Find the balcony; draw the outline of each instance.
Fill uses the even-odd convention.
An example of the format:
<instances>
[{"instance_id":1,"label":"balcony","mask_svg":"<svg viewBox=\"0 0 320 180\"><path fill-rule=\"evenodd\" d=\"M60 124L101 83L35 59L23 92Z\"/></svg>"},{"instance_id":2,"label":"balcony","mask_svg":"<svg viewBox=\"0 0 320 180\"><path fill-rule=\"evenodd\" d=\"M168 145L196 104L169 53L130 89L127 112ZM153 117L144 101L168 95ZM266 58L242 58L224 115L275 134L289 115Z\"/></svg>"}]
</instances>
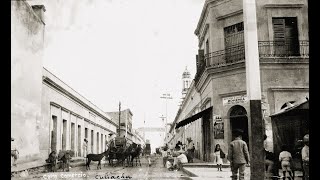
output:
<instances>
[{"instance_id":1,"label":"balcony","mask_svg":"<svg viewBox=\"0 0 320 180\"><path fill-rule=\"evenodd\" d=\"M287 59L296 58L298 59L309 58L309 41L303 41L298 41L300 42L293 45L288 43L276 41L259 41L258 44L259 54L260 60L264 58L283 58ZM200 63L195 77L196 84L202 75L206 68L217 68L226 66L230 66L234 64L245 62L245 49L244 44L240 44L227 48L224 50L217 51L210 53L204 55L204 63Z\"/></svg>"}]
</instances>

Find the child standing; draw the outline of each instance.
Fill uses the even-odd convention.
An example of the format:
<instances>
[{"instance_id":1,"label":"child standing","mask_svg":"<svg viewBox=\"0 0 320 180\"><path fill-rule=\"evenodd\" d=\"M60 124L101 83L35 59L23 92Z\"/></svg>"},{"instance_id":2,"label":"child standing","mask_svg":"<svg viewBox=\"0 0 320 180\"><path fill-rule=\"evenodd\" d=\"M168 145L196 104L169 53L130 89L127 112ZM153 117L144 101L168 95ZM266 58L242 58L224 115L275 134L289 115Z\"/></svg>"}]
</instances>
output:
<instances>
[{"instance_id":1,"label":"child standing","mask_svg":"<svg viewBox=\"0 0 320 180\"><path fill-rule=\"evenodd\" d=\"M215 148L215 150L214 154L216 158L215 157L215 161L218 167L218 171L222 171L223 158L225 158L225 156L224 152L220 149L220 145L218 143Z\"/></svg>"},{"instance_id":2,"label":"child standing","mask_svg":"<svg viewBox=\"0 0 320 180\"><path fill-rule=\"evenodd\" d=\"M281 165L283 173L283 180L287 179L286 178L286 172L290 173L289 174L289 179L293 179L291 168L290 161L291 163L292 157L290 152L288 152L288 147L287 145L283 145L282 148L282 152L280 152L279 156L279 160L281 163Z\"/></svg>"}]
</instances>

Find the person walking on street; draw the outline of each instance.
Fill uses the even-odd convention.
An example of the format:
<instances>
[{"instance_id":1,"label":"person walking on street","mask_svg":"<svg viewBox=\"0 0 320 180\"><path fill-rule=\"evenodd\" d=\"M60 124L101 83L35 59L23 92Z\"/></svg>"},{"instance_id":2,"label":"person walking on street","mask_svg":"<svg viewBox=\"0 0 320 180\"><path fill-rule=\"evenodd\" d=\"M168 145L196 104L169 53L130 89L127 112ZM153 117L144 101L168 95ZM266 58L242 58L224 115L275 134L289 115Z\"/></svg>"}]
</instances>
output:
<instances>
[{"instance_id":1,"label":"person walking on street","mask_svg":"<svg viewBox=\"0 0 320 180\"><path fill-rule=\"evenodd\" d=\"M215 161L218 167L218 171L222 171L223 158L225 158L225 153L220 149L220 145L218 143L215 148L214 157L215 155Z\"/></svg>"},{"instance_id":2,"label":"person walking on street","mask_svg":"<svg viewBox=\"0 0 320 180\"><path fill-rule=\"evenodd\" d=\"M19 150L18 152L16 145L15 140L14 138L11 138L11 160L13 157L13 164L11 165L16 166L17 166L16 162L18 158L19 154Z\"/></svg>"},{"instance_id":3,"label":"person walking on street","mask_svg":"<svg viewBox=\"0 0 320 180\"><path fill-rule=\"evenodd\" d=\"M303 166L304 176L304 180L309 180L309 134L306 134L303 139L305 145L304 146L301 151Z\"/></svg>"},{"instance_id":4,"label":"person walking on street","mask_svg":"<svg viewBox=\"0 0 320 180\"><path fill-rule=\"evenodd\" d=\"M286 145L282 145L282 152L280 152L279 156L279 160L281 163L282 170L283 172L283 180L287 179L286 178L286 172L290 173L289 174L289 179L293 179L291 167L292 156L290 152L288 152L288 146Z\"/></svg>"},{"instance_id":5,"label":"person walking on street","mask_svg":"<svg viewBox=\"0 0 320 180\"><path fill-rule=\"evenodd\" d=\"M166 163L168 158L168 151L167 153L168 149L167 145L163 147L162 146L161 153L163 160L163 167L166 167Z\"/></svg>"},{"instance_id":6,"label":"person walking on street","mask_svg":"<svg viewBox=\"0 0 320 180\"><path fill-rule=\"evenodd\" d=\"M187 153L188 163L193 163L194 154L195 148L194 144L191 138L192 137L188 137L187 139L188 143L187 148Z\"/></svg>"},{"instance_id":7,"label":"person walking on street","mask_svg":"<svg viewBox=\"0 0 320 180\"><path fill-rule=\"evenodd\" d=\"M274 163L274 155L271 148L269 144L270 144L268 140L267 139L267 135L264 135L264 147L266 156L265 157L266 172L268 176L271 176L272 171Z\"/></svg>"},{"instance_id":8,"label":"person walking on street","mask_svg":"<svg viewBox=\"0 0 320 180\"><path fill-rule=\"evenodd\" d=\"M241 129L237 129L232 133L235 135L235 139L230 143L228 151L228 155L227 159L230 161L230 165L232 173L232 180L237 180L238 174L238 169L239 171L239 180L244 180L244 173L246 165L250 165L250 160L248 148L246 142L242 140L242 135L243 131Z\"/></svg>"}]
</instances>

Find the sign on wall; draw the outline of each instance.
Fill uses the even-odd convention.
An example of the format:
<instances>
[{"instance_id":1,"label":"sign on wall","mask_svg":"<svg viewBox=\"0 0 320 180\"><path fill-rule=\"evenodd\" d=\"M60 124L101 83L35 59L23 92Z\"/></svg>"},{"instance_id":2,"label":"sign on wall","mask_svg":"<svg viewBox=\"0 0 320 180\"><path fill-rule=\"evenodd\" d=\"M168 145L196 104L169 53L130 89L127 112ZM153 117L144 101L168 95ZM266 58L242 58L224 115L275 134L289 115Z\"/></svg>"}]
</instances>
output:
<instances>
[{"instance_id":1,"label":"sign on wall","mask_svg":"<svg viewBox=\"0 0 320 180\"><path fill-rule=\"evenodd\" d=\"M240 104L248 102L248 99L246 95L242 95L238 96L234 96L222 98L223 102L224 107L226 105L231 105Z\"/></svg>"},{"instance_id":2,"label":"sign on wall","mask_svg":"<svg viewBox=\"0 0 320 180\"><path fill-rule=\"evenodd\" d=\"M214 124L214 129L213 127L214 135L214 139L224 139L224 124L222 119L220 115L215 115L213 116Z\"/></svg>"}]
</instances>

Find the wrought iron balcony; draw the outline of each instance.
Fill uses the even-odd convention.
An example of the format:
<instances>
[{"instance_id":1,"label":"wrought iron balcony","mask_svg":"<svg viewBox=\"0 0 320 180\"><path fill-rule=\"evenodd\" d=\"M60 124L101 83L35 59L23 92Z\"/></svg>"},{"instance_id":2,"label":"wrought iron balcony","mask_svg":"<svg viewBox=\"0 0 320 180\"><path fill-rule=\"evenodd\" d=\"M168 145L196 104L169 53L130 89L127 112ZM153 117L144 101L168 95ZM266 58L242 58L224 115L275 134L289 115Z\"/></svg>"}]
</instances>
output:
<instances>
[{"instance_id":1,"label":"wrought iron balcony","mask_svg":"<svg viewBox=\"0 0 320 180\"><path fill-rule=\"evenodd\" d=\"M259 55L261 58L264 57L285 57L283 58L290 57L295 57L308 58L309 56L309 41L305 40L301 41L296 42L298 43L290 43L283 41L259 41Z\"/></svg>"},{"instance_id":2,"label":"wrought iron balcony","mask_svg":"<svg viewBox=\"0 0 320 180\"><path fill-rule=\"evenodd\" d=\"M258 41L259 57L262 58L270 58L268 57L277 58L289 58L293 57L298 58L309 58L309 41L299 41L299 43L288 43L277 41ZM245 48L243 43L229 47L224 50L216 51L211 53L205 54L204 58L204 62L200 63L195 76L195 80L197 83L201 75L202 75L206 68L210 68L214 67L218 68L224 66L228 66L233 64L240 63L245 61Z\"/></svg>"}]
</instances>

